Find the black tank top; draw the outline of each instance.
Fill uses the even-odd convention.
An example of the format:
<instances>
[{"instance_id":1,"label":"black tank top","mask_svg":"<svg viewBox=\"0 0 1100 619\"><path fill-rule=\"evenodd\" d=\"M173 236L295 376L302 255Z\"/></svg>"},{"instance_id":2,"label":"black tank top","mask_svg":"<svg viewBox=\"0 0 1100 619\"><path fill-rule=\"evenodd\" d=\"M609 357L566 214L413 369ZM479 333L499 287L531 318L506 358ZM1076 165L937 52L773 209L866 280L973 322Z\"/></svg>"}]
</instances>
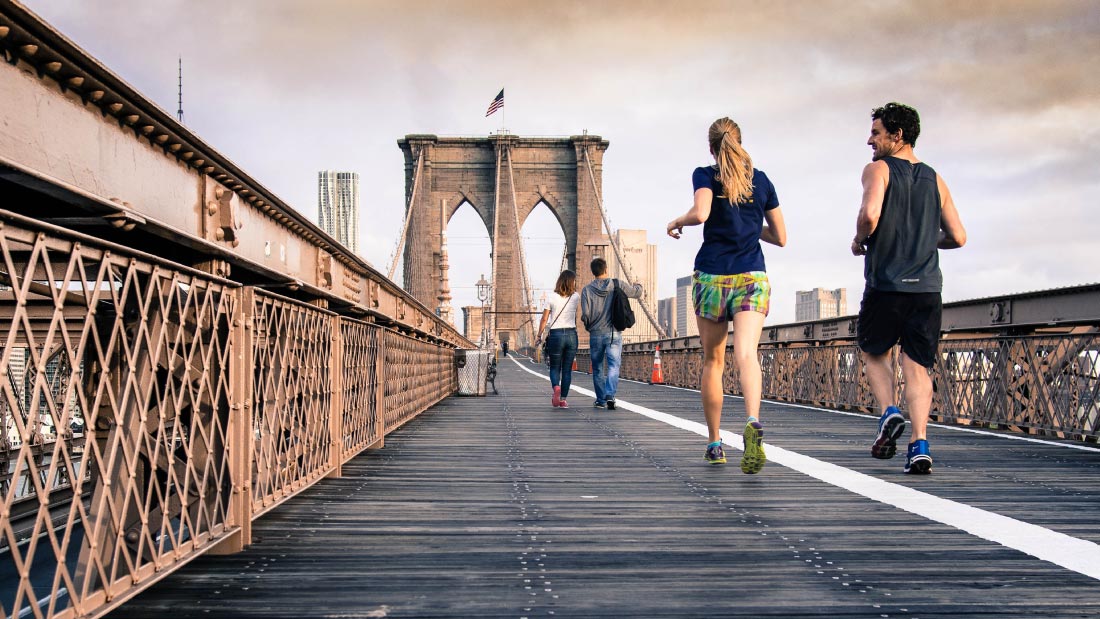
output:
<instances>
[{"instance_id":1,"label":"black tank top","mask_svg":"<svg viewBox=\"0 0 1100 619\"><path fill-rule=\"evenodd\" d=\"M865 279L868 287L881 291L922 293L942 292L942 277L938 262L938 242L941 218L941 203L936 173L929 165L886 156L883 160L889 167L890 176L878 225L867 243L868 251L865 257Z\"/></svg>"}]
</instances>

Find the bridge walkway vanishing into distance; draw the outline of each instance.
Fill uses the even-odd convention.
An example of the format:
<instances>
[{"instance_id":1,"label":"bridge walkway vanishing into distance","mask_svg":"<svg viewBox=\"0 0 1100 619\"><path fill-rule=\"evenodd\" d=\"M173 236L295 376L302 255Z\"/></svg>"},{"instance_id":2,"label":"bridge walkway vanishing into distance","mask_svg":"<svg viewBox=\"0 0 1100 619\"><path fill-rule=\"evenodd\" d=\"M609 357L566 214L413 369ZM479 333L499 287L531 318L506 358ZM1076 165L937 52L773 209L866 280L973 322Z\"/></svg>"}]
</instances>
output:
<instances>
[{"instance_id":1,"label":"bridge walkway vanishing into distance","mask_svg":"<svg viewBox=\"0 0 1100 619\"><path fill-rule=\"evenodd\" d=\"M1007 616L1100 617L1100 450L1077 442L1035 439L1017 434L935 424L930 429L936 468L927 478L903 475L901 458L881 462L869 456L874 416L765 401L762 412L770 462L759 475L744 475L737 466L742 400L728 395L724 414L730 464L712 467L701 459L705 440L697 391L623 381L617 411L592 409L590 376L576 372L569 410L551 409L545 367L509 359L500 361L499 397L446 399L388 438L385 449L366 453L344 465L344 477L321 482L255 522L253 544L238 555L201 557L113 612L111 617L498 617L1003 617Z\"/></svg>"}]
</instances>

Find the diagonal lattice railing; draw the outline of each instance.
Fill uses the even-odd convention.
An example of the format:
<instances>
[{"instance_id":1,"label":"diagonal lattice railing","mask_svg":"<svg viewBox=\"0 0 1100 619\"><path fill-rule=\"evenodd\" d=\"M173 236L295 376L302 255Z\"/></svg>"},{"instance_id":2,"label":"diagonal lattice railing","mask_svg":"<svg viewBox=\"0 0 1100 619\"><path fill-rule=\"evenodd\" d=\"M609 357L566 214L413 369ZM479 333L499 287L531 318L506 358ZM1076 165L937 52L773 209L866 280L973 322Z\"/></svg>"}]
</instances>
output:
<instances>
[{"instance_id":1,"label":"diagonal lattice railing","mask_svg":"<svg viewBox=\"0 0 1100 619\"><path fill-rule=\"evenodd\" d=\"M429 343L407 335L386 331L385 336L385 365L386 369L384 422L386 434L399 427L414 417L418 412L427 408L439 401L446 394L453 393L457 387L457 375L455 369L455 358L453 353L433 346Z\"/></svg>"},{"instance_id":2,"label":"diagonal lattice railing","mask_svg":"<svg viewBox=\"0 0 1100 619\"><path fill-rule=\"evenodd\" d=\"M200 553L237 551L250 541L252 520L323 477L339 474L342 463L366 448L382 446L383 436L455 390L454 350L445 344L398 333L314 306L246 287L150 256L0 212L0 525L0 617L92 617L101 615Z\"/></svg>"},{"instance_id":3,"label":"diagonal lattice railing","mask_svg":"<svg viewBox=\"0 0 1100 619\"><path fill-rule=\"evenodd\" d=\"M1084 333L946 338L941 341L938 360L932 372L934 390L933 419L1097 442L1100 437L1100 332ZM763 378L762 390L764 398L840 409L870 411L876 405L863 372L862 357L855 343L843 342L817 345L789 345L761 344L759 349ZM661 351L663 378L667 384L698 389L703 360L700 348L676 347ZM624 353L621 377L647 382L651 377L654 356L652 350L635 350ZM726 393L740 394L740 386L729 348L723 384ZM577 363L582 371L590 371L588 352L582 350ZM903 395L904 380L898 372L898 399Z\"/></svg>"},{"instance_id":4,"label":"diagonal lattice railing","mask_svg":"<svg viewBox=\"0 0 1100 619\"><path fill-rule=\"evenodd\" d=\"M0 306L5 324L0 367L10 380L0 382L0 398L7 449L0 454L5 474L0 533L0 583L0 610L6 616L80 616L107 607L162 570L191 556L197 548L227 531L232 484L227 460L229 333L235 298L232 286L165 263L6 223L0 230Z\"/></svg>"}]
</instances>

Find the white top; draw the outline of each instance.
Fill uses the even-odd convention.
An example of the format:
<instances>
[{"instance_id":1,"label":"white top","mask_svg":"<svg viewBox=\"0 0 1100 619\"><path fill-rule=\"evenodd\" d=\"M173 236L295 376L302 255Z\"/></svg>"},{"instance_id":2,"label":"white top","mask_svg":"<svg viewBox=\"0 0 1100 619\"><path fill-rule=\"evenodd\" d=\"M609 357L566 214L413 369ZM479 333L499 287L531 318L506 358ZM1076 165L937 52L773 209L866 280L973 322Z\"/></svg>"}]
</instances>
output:
<instances>
[{"instance_id":1,"label":"white top","mask_svg":"<svg viewBox=\"0 0 1100 619\"><path fill-rule=\"evenodd\" d=\"M568 297L563 297L555 293L549 296L549 307L550 313L547 320L553 322L548 324L547 329L563 329L576 327L576 316L580 298L580 294L574 293Z\"/></svg>"}]
</instances>

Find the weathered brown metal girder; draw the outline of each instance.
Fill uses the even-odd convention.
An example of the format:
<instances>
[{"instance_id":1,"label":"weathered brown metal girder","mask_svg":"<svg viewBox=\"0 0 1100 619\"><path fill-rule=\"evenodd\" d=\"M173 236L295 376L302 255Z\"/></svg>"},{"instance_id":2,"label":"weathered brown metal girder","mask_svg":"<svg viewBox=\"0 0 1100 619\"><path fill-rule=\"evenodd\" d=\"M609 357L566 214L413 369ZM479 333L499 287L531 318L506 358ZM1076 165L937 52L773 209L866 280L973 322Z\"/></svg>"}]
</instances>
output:
<instances>
[{"instance_id":1,"label":"weathered brown metal girder","mask_svg":"<svg viewBox=\"0 0 1100 619\"><path fill-rule=\"evenodd\" d=\"M457 330L292 208L91 56L24 7L9 0L0 0L0 55L8 62L0 67L0 106L7 118L0 131L0 180L51 197L70 208L63 210L40 207L34 218L95 235L106 226L112 241L127 243L118 234L153 237L171 244L197 268L213 274L251 282L305 300L317 300L331 308L453 346L472 346ZM5 201L0 208L16 208Z\"/></svg>"}]
</instances>

